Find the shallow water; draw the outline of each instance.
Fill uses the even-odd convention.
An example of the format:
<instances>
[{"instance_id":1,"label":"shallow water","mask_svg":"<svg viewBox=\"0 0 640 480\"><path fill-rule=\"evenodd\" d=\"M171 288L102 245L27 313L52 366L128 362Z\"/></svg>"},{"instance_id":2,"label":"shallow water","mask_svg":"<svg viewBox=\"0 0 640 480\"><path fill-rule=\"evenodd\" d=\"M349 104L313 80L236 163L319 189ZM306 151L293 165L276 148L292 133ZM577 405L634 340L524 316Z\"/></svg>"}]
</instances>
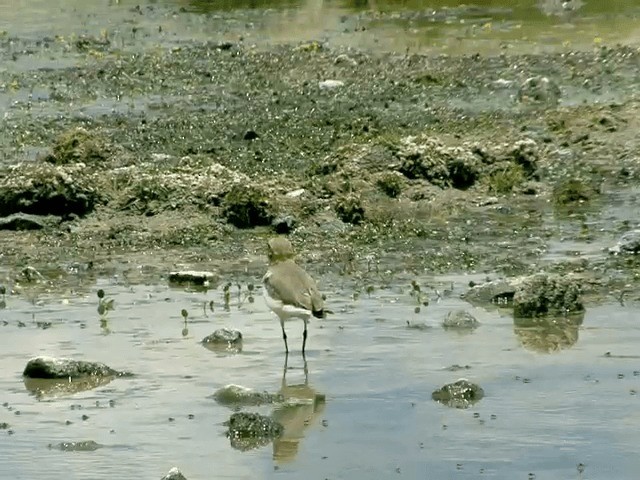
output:
<instances>
[{"instance_id":1,"label":"shallow water","mask_svg":"<svg viewBox=\"0 0 640 480\"><path fill-rule=\"evenodd\" d=\"M529 472L546 479L589 478L633 478L640 464L635 452L640 436L637 429L640 358L636 355L640 332L633 306L605 305L588 310L580 327L516 328L508 313L474 308L457 299L470 278L456 277L422 283L432 303L416 315L408 283L353 298L339 282L324 282L335 315L311 324L307 358L309 388L296 390L298 395L325 394L326 402L315 409L309 406L285 415L285 442L244 453L231 448L222 424L232 412L210 398L216 389L232 382L271 393L280 390L285 359L279 325L257 294L256 302L239 305L234 291L229 311L223 311L223 291L196 292L159 285L122 285L112 279L100 279L90 293L7 296L7 309L0 311L3 344L0 383L0 421L9 423L12 435L0 430L0 461L7 478L158 478L176 464L190 478L297 478L312 473L314 478L527 478ZM34 397L26 388L20 373L30 357L44 354L105 362L113 368L132 371L137 375L71 395ZM486 397L468 410L454 410L430 400L432 390L464 376L484 387ZM242 353L225 355L205 349L198 341L221 326L241 329L245 337ZM483 325L471 333L448 332L439 326L448 310L467 307ZM298 350L302 324L290 323L288 329L293 352L288 358L287 385L304 383L303 362ZM47 448L50 443L92 440L104 446L93 452L65 452ZM95 289L102 288L117 301L104 326L99 320ZM439 298L427 285L446 286L453 280L454 291ZM183 337L182 307L189 311L188 333ZM270 415L273 406L247 409ZM204 302L215 301L215 311L205 313ZM582 478L576 469L579 463L587 465ZM35 322L52 322L48 329L38 328ZM458 371L446 370L455 364L470 368ZM407 328L406 321L431 328Z\"/></svg>"},{"instance_id":2,"label":"shallow water","mask_svg":"<svg viewBox=\"0 0 640 480\"><path fill-rule=\"evenodd\" d=\"M126 47L139 43L169 43L184 40L224 39L258 45L315 40L325 41L332 45L351 46L382 51L439 52L453 54L516 52L545 52L569 47L586 48L602 43L636 43L640 33L638 26L640 7L635 0L583 1L563 2L559 0L506 0L467 2L452 0L418 0L396 1L364 0L251 0L214 2L198 0L181 0L143 1L135 0L85 1L73 0L64 2L64 6L43 0L21 0L10 2L0 1L0 32L19 37L63 36L89 34L98 37L105 35L119 46ZM563 4L576 6L563 9Z\"/></svg>"}]
</instances>

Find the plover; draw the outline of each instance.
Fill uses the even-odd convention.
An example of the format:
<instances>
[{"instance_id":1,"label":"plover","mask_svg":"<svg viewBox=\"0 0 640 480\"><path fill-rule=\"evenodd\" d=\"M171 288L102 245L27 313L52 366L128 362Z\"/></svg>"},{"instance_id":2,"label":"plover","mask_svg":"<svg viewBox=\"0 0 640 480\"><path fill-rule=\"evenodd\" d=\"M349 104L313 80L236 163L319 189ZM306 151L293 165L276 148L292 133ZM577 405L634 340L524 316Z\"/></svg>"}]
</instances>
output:
<instances>
[{"instance_id":1,"label":"plover","mask_svg":"<svg viewBox=\"0 0 640 480\"><path fill-rule=\"evenodd\" d=\"M285 237L276 237L268 240L268 254L270 266L263 278L263 291L265 300L270 309L278 315L282 329L283 338L286 352L288 353L287 337L284 326L285 321L298 317L304 321L302 352L304 356L307 337L307 325L311 315L322 319L325 315L323 299L313 279L304 269L297 265L293 259L294 253L291 243Z\"/></svg>"}]
</instances>

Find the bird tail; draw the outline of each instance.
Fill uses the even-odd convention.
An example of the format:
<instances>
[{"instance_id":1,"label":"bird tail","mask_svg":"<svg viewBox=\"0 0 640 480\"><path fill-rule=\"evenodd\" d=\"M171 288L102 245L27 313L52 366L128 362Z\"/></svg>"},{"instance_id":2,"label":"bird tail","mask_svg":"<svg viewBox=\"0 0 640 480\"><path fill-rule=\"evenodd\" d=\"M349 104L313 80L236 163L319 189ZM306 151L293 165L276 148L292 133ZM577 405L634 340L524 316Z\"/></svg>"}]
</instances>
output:
<instances>
[{"instance_id":1,"label":"bird tail","mask_svg":"<svg viewBox=\"0 0 640 480\"><path fill-rule=\"evenodd\" d=\"M314 317L319 318L326 318L327 311L325 309L322 309L318 310L312 310L312 313Z\"/></svg>"}]
</instances>

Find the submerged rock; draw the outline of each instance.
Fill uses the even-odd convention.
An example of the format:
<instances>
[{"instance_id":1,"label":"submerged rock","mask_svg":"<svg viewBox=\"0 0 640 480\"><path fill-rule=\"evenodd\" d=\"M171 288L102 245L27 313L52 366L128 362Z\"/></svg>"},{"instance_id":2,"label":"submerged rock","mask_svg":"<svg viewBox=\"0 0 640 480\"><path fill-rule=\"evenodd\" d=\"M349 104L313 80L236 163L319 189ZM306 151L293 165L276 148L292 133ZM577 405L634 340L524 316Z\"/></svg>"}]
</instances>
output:
<instances>
[{"instance_id":1,"label":"submerged rock","mask_svg":"<svg viewBox=\"0 0 640 480\"><path fill-rule=\"evenodd\" d=\"M185 476L182 473L177 467L174 467L169 470L165 476L163 476L161 480L187 480Z\"/></svg>"},{"instance_id":2,"label":"submerged rock","mask_svg":"<svg viewBox=\"0 0 640 480\"><path fill-rule=\"evenodd\" d=\"M609 248L609 253L616 254L628 253L631 254L636 254L640 253L640 228L626 233L622 235L618 242L615 246Z\"/></svg>"},{"instance_id":3,"label":"submerged rock","mask_svg":"<svg viewBox=\"0 0 640 480\"><path fill-rule=\"evenodd\" d=\"M460 379L453 383L445 385L432 393L432 399L447 406L454 408L464 409L468 408L482 399L484 395L484 391L479 385L472 383L465 379Z\"/></svg>"},{"instance_id":4,"label":"submerged rock","mask_svg":"<svg viewBox=\"0 0 640 480\"><path fill-rule=\"evenodd\" d=\"M226 328L222 328L216 330L211 334L206 337L202 340L202 343L231 345L241 343L243 338L242 333L238 330L230 329Z\"/></svg>"},{"instance_id":5,"label":"submerged rock","mask_svg":"<svg viewBox=\"0 0 640 480\"><path fill-rule=\"evenodd\" d=\"M90 376L108 376L115 377L129 375L129 374L115 370L102 363L68 359L41 356L29 360L23 372L23 376L31 378L48 379L75 379Z\"/></svg>"},{"instance_id":6,"label":"submerged rock","mask_svg":"<svg viewBox=\"0 0 640 480\"><path fill-rule=\"evenodd\" d=\"M256 413L239 412L231 415L230 419L225 424L228 428L227 435L230 439L231 446L236 449L243 451L254 449L268 444L274 439L280 437L283 433L283 426L269 417L264 416Z\"/></svg>"},{"instance_id":7,"label":"submerged rock","mask_svg":"<svg viewBox=\"0 0 640 480\"><path fill-rule=\"evenodd\" d=\"M276 394L271 394L267 392L261 392L245 387L238 385L230 384L218 389L213 396L217 403L227 406L257 406L265 404L269 404L283 401L283 396Z\"/></svg>"},{"instance_id":8,"label":"submerged rock","mask_svg":"<svg viewBox=\"0 0 640 480\"><path fill-rule=\"evenodd\" d=\"M471 314L464 310L457 310L448 312L442 325L445 329L449 329L470 330L477 328L479 324L478 320Z\"/></svg>"},{"instance_id":9,"label":"submerged rock","mask_svg":"<svg viewBox=\"0 0 640 480\"><path fill-rule=\"evenodd\" d=\"M95 451L103 446L94 441L90 440L89 441L69 442L62 442L54 445L50 443L49 448L54 448L58 449L62 451L71 451L75 452L82 451Z\"/></svg>"},{"instance_id":10,"label":"submerged rock","mask_svg":"<svg viewBox=\"0 0 640 480\"><path fill-rule=\"evenodd\" d=\"M226 328L222 328L217 330L203 339L201 342L204 347L217 353L228 354L236 354L242 351L242 341L243 339L242 334L239 330L235 330Z\"/></svg>"},{"instance_id":11,"label":"submerged rock","mask_svg":"<svg viewBox=\"0 0 640 480\"><path fill-rule=\"evenodd\" d=\"M217 274L207 271L175 271L169 273L169 282L178 284L187 283L192 283L196 285L208 285L214 283L218 280Z\"/></svg>"},{"instance_id":12,"label":"submerged rock","mask_svg":"<svg viewBox=\"0 0 640 480\"><path fill-rule=\"evenodd\" d=\"M517 288L513 298L514 318L529 318L550 315L564 315L583 311L584 307L580 299L581 288L576 278L570 276L550 275L543 273L524 278Z\"/></svg>"}]
</instances>

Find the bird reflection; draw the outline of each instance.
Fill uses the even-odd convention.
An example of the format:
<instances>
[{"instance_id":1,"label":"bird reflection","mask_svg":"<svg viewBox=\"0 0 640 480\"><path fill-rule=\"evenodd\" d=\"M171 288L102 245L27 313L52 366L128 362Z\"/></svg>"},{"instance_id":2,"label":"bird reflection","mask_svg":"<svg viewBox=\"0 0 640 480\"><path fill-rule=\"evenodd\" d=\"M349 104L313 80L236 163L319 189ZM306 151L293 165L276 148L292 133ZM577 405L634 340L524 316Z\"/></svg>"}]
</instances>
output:
<instances>
[{"instance_id":1,"label":"bird reflection","mask_svg":"<svg viewBox=\"0 0 640 480\"><path fill-rule=\"evenodd\" d=\"M571 316L529 319L514 319L514 333L524 348L540 353L552 353L570 348L577 343L579 336L579 329L583 322L584 314Z\"/></svg>"},{"instance_id":2,"label":"bird reflection","mask_svg":"<svg viewBox=\"0 0 640 480\"><path fill-rule=\"evenodd\" d=\"M286 381L288 356L286 354L281 385L279 393L283 399L283 403L276 407L272 415L273 419L281 423L284 428L284 434L273 442L273 458L279 464L291 462L297 454L300 441L303 439L305 430L310 426L316 423L319 416L323 411L325 406L325 395L317 392L308 383L308 366L305 358L304 363L304 383L291 385Z\"/></svg>"}]
</instances>

